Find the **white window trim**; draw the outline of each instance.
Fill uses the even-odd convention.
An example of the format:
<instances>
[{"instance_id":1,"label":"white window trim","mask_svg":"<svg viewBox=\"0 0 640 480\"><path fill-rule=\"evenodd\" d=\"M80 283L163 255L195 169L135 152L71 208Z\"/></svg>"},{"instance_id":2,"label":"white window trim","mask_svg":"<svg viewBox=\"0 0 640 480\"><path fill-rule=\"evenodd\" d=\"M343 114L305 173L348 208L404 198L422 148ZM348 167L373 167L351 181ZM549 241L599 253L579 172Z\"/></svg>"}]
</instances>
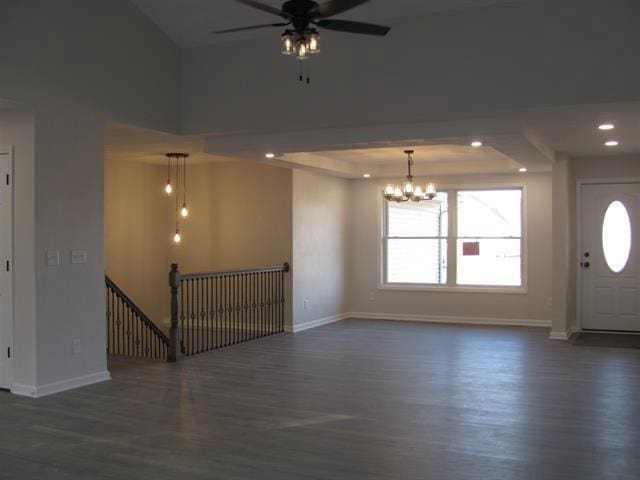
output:
<instances>
[{"instance_id":1,"label":"white window trim","mask_svg":"<svg viewBox=\"0 0 640 480\"><path fill-rule=\"evenodd\" d=\"M448 193L451 198L457 199L457 191L497 190L522 189L522 208L521 267L522 286L514 286L458 285L454 283L457 275L457 249L447 248L447 284L416 284L386 283L386 251L385 244L386 200L379 194L378 199L378 290L387 291L416 291L450 293L517 294L528 294L528 195L526 183L516 182L494 184L442 185L439 190ZM449 236L457 242L457 208L449 208Z\"/></svg>"}]
</instances>

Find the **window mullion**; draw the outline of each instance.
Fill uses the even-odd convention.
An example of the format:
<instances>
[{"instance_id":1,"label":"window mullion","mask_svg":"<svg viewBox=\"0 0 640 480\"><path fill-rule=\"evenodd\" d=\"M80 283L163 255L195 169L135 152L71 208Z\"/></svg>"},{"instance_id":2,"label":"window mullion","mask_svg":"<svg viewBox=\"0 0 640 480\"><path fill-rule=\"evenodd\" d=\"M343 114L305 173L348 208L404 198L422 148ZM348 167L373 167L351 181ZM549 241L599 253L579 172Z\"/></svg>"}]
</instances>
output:
<instances>
[{"instance_id":1,"label":"window mullion","mask_svg":"<svg viewBox=\"0 0 640 480\"><path fill-rule=\"evenodd\" d=\"M457 283L457 203L457 190L447 191L448 197L448 222L447 253L447 286L455 286Z\"/></svg>"}]
</instances>

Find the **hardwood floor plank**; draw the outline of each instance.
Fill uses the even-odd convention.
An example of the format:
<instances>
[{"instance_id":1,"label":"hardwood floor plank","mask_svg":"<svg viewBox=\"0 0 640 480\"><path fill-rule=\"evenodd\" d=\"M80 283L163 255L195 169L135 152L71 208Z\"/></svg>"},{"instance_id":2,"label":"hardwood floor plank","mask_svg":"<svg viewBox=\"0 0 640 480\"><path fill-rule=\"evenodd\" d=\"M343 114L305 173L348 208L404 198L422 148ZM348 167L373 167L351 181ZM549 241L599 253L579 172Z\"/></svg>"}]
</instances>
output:
<instances>
[{"instance_id":1,"label":"hardwood floor plank","mask_svg":"<svg viewBox=\"0 0 640 480\"><path fill-rule=\"evenodd\" d=\"M185 359L176 364L114 358L109 362L113 381L36 400L0 394L0 478L5 479L123 479L374 479L640 479L640 354L638 350L572 346L568 343L549 341L545 330L534 329L349 320L293 335L275 336Z\"/></svg>"}]
</instances>

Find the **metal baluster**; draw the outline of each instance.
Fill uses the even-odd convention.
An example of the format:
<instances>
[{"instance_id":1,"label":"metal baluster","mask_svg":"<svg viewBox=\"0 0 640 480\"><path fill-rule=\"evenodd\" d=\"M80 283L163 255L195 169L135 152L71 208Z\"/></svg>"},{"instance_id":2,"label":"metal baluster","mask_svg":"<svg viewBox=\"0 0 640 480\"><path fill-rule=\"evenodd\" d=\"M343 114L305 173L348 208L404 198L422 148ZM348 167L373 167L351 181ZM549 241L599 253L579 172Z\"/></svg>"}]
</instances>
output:
<instances>
[{"instance_id":1,"label":"metal baluster","mask_svg":"<svg viewBox=\"0 0 640 480\"><path fill-rule=\"evenodd\" d=\"M193 285L193 281L194 280L190 279L187 297L188 297L188 309L189 325L190 339L189 354L192 355L195 351L194 345L195 343L194 317L193 312L193 302L194 298Z\"/></svg>"},{"instance_id":2,"label":"metal baluster","mask_svg":"<svg viewBox=\"0 0 640 480\"><path fill-rule=\"evenodd\" d=\"M253 302L255 306L253 308L253 335L252 339L255 340L260 332L260 299L258 295L260 291L258 288L258 273L253 273Z\"/></svg>"},{"instance_id":3,"label":"metal baluster","mask_svg":"<svg viewBox=\"0 0 640 480\"><path fill-rule=\"evenodd\" d=\"M275 318L274 311L275 304L273 300L274 296L273 291L274 293L274 272L268 272L269 282L269 304L270 302L269 308L270 314L269 334L273 334L275 330L274 327Z\"/></svg>"},{"instance_id":4,"label":"metal baluster","mask_svg":"<svg viewBox=\"0 0 640 480\"><path fill-rule=\"evenodd\" d=\"M210 277L206 277L204 280L205 298L205 310L204 312L206 320L206 349L207 351L211 350L211 337L210 312L211 305L210 302Z\"/></svg>"},{"instance_id":5,"label":"metal baluster","mask_svg":"<svg viewBox=\"0 0 640 480\"><path fill-rule=\"evenodd\" d=\"M180 283L180 317L181 345L178 347L182 350L185 350L186 354L185 333L185 282L183 279Z\"/></svg>"},{"instance_id":6,"label":"metal baluster","mask_svg":"<svg viewBox=\"0 0 640 480\"><path fill-rule=\"evenodd\" d=\"M243 273L241 282L242 292L242 303L241 307L243 328L242 333L243 342L246 342L248 339L247 332L248 334L247 315L248 311L247 306L247 287L246 282L247 276Z\"/></svg>"},{"instance_id":7,"label":"metal baluster","mask_svg":"<svg viewBox=\"0 0 640 480\"><path fill-rule=\"evenodd\" d=\"M196 329L196 348L199 354L202 352L202 342L203 330L201 314L200 315L201 307L201 279L195 279L195 311L197 328Z\"/></svg>"},{"instance_id":8,"label":"metal baluster","mask_svg":"<svg viewBox=\"0 0 640 480\"><path fill-rule=\"evenodd\" d=\"M258 281L258 329L257 338L261 338L263 331L263 304L262 306L263 300L263 273L257 273Z\"/></svg>"},{"instance_id":9,"label":"metal baluster","mask_svg":"<svg viewBox=\"0 0 640 480\"><path fill-rule=\"evenodd\" d=\"M215 280L216 284L216 330L217 334L216 342L217 348L222 347L222 316L220 312L222 297L221 291L222 285L222 278L218 275Z\"/></svg>"},{"instance_id":10,"label":"metal baluster","mask_svg":"<svg viewBox=\"0 0 640 480\"><path fill-rule=\"evenodd\" d=\"M239 302L239 275L234 275L234 300L235 322L235 330L234 339L235 339L234 343L239 343L240 325L240 312L238 308Z\"/></svg>"},{"instance_id":11,"label":"metal baluster","mask_svg":"<svg viewBox=\"0 0 640 480\"><path fill-rule=\"evenodd\" d=\"M280 307L280 313L278 316L279 322L278 326L278 330L281 334L284 329L284 304L282 300L282 294L284 286L284 272L280 272L278 275L278 280L280 287L278 291L278 304Z\"/></svg>"},{"instance_id":12,"label":"metal baluster","mask_svg":"<svg viewBox=\"0 0 640 480\"><path fill-rule=\"evenodd\" d=\"M227 286L228 282L228 277L225 275L223 278L223 302L224 314L223 321L223 346L228 346L228 290Z\"/></svg>"}]
</instances>

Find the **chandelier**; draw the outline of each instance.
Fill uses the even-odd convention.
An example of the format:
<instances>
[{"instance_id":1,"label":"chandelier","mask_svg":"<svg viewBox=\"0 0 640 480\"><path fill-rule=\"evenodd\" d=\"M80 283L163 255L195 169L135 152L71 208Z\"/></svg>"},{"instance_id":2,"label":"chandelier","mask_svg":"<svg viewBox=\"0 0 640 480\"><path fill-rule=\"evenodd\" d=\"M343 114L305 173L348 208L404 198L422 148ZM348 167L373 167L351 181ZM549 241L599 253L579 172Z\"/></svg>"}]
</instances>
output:
<instances>
[{"instance_id":1,"label":"chandelier","mask_svg":"<svg viewBox=\"0 0 640 480\"><path fill-rule=\"evenodd\" d=\"M433 183L428 183L423 191L421 186L414 186L413 180L412 169L414 163L413 156L414 150L405 150L404 152L408 158L408 171L407 180L402 186L390 184L387 185L383 193L383 197L389 201L394 201L398 203L410 201L419 202L423 200L433 200L437 194L435 186Z\"/></svg>"},{"instance_id":2,"label":"chandelier","mask_svg":"<svg viewBox=\"0 0 640 480\"><path fill-rule=\"evenodd\" d=\"M308 58L309 55L320 53L320 36L316 29L307 29L300 33L294 30L287 30L281 35L282 49L282 54L289 56L295 54L296 58L300 60L304 60Z\"/></svg>"}]
</instances>

